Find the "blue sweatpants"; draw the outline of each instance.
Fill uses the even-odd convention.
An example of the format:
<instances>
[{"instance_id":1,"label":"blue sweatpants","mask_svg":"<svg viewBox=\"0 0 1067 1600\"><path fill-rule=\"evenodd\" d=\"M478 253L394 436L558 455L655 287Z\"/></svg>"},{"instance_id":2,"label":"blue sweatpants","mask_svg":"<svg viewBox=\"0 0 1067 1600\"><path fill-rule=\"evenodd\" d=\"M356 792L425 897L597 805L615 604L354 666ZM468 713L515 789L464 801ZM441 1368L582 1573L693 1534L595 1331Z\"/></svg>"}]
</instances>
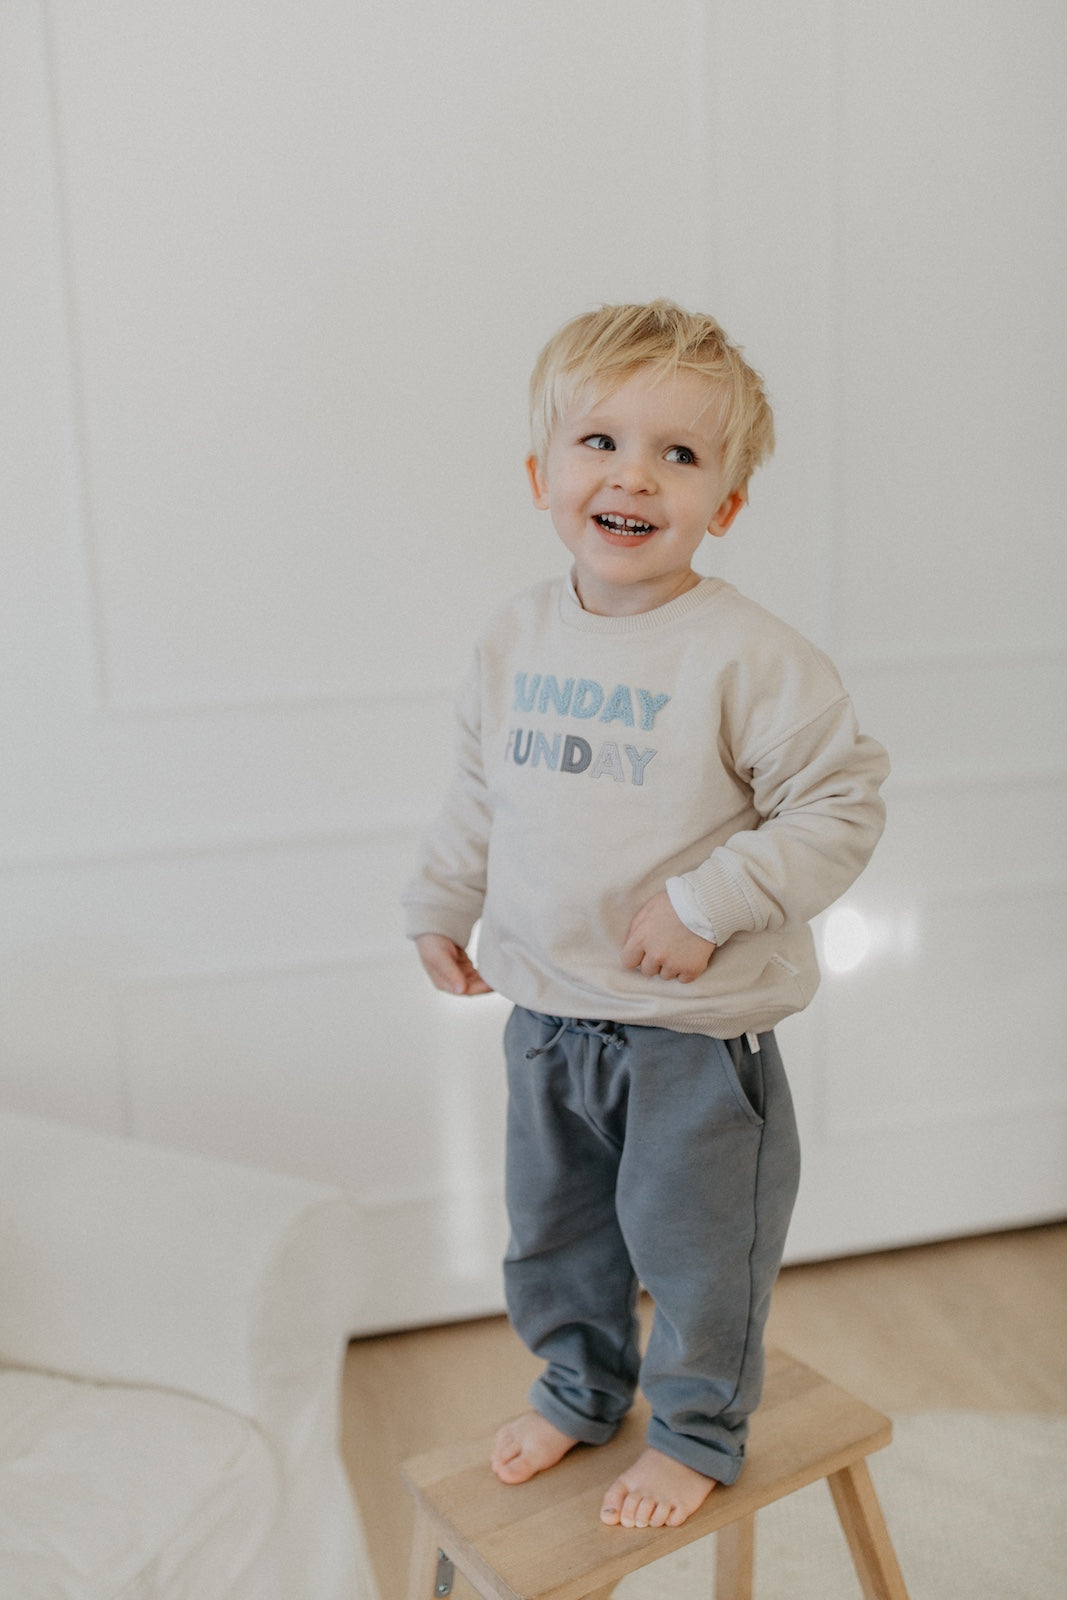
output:
<instances>
[{"instance_id":1,"label":"blue sweatpants","mask_svg":"<svg viewBox=\"0 0 1067 1600\"><path fill-rule=\"evenodd\" d=\"M611 1438L640 1384L652 1410L648 1443L711 1478L731 1484L741 1470L749 1416L759 1401L763 1378L763 1332L798 1185L799 1149L791 1098L773 1032L759 1035L757 1051L744 1039L725 1041L648 1027L550 1017L516 1007L504 1033L508 1068L507 1195L511 1234L504 1270L509 1317L522 1340L547 1363L529 1395L534 1408L570 1436L594 1445ZM655 1302L654 1320L643 1362L640 1357L635 1307L640 1283Z\"/></svg>"}]
</instances>

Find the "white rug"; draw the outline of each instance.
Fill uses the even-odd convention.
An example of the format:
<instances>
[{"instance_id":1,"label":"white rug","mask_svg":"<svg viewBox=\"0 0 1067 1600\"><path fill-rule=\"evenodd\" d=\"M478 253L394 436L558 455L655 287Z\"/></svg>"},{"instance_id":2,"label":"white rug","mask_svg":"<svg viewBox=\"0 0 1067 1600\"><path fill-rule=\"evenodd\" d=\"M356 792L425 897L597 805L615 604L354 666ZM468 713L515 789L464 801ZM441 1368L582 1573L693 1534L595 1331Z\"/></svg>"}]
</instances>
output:
<instances>
[{"instance_id":1,"label":"white rug","mask_svg":"<svg viewBox=\"0 0 1067 1600\"><path fill-rule=\"evenodd\" d=\"M893 1444L869 1458L870 1470L911 1600L1063 1600L1067 1595L1067 1417L945 1411L896 1416ZM819 1482L761 1511L756 1518L755 1600L860 1600L861 1591L827 1485ZM627 1577L615 1590L616 1600L709 1600L713 1593L714 1540L708 1538Z\"/></svg>"}]
</instances>

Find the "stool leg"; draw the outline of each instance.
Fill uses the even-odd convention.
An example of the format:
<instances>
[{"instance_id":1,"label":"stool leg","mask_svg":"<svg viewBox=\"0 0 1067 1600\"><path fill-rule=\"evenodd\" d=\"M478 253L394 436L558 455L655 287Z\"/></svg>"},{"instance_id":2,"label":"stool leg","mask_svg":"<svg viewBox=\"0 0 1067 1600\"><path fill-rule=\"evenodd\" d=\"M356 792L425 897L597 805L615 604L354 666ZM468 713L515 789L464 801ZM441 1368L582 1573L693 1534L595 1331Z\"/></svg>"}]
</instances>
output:
<instances>
[{"instance_id":1,"label":"stool leg","mask_svg":"<svg viewBox=\"0 0 1067 1600\"><path fill-rule=\"evenodd\" d=\"M865 1600L908 1600L907 1592L865 1459L860 1459L852 1465L830 1475L828 1481L841 1524L848 1541Z\"/></svg>"},{"instance_id":2,"label":"stool leg","mask_svg":"<svg viewBox=\"0 0 1067 1600\"><path fill-rule=\"evenodd\" d=\"M715 1583L714 1600L752 1600L754 1564L755 1518L754 1513L720 1529L716 1534Z\"/></svg>"},{"instance_id":3,"label":"stool leg","mask_svg":"<svg viewBox=\"0 0 1067 1600\"><path fill-rule=\"evenodd\" d=\"M421 1509L417 1508L409 1574L408 1600L434 1600L438 1560L439 1543L434 1525Z\"/></svg>"}]
</instances>

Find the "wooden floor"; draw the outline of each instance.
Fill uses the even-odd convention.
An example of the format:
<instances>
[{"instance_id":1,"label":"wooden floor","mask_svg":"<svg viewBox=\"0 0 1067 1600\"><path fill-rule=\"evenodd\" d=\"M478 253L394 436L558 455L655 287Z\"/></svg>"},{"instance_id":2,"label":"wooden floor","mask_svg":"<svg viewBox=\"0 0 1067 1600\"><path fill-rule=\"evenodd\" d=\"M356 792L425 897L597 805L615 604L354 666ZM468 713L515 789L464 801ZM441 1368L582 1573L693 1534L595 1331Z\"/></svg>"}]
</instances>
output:
<instances>
[{"instance_id":1,"label":"wooden floor","mask_svg":"<svg viewBox=\"0 0 1067 1600\"><path fill-rule=\"evenodd\" d=\"M776 1287L768 1338L883 1411L894 1413L939 1408L1067 1413L1067 1224L949 1242L784 1270ZM525 1407L525 1393L538 1367L501 1318L355 1341L347 1357L344 1391L344 1450L384 1600L403 1600L413 1514L395 1469L401 1460L452 1438L482 1435ZM474 1592L457 1575L453 1600L468 1600Z\"/></svg>"}]
</instances>

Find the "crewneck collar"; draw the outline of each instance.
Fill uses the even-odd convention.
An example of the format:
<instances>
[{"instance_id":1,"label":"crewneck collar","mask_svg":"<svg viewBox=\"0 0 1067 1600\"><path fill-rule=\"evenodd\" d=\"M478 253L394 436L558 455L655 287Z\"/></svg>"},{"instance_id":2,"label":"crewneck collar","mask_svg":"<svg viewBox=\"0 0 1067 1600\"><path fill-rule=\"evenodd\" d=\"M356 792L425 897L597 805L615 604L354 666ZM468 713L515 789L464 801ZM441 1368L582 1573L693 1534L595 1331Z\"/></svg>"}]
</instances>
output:
<instances>
[{"instance_id":1,"label":"crewneck collar","mask_svg":"<svg viewBox=\"0 0 1067 1600\"><path fill-rule=\"evenodd\" d=\"M621 635L652 632L676 622L702 609L726 587L723 579L705 576L699 583L672 600L651 610L623 616L606 616L586 611L579 601L572 568L560 592L560 617L565 626L590 634Z\"/></svg>"}]
</instances>

